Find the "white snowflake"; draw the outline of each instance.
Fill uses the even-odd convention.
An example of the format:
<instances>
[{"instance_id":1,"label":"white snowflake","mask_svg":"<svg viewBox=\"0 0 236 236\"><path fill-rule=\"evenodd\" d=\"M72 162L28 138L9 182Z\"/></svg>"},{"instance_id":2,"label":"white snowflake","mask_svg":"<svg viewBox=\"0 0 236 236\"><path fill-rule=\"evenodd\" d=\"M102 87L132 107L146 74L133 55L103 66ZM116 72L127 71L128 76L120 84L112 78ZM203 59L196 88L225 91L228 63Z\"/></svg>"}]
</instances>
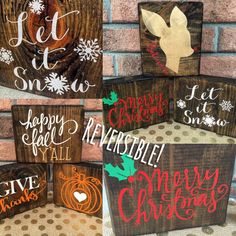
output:
<instances>
[{"instance_id":1,"label":"white snowflake","mask_svg":"<svg viewBox=\"0 0 236 236\"><path fill-rule=\"evenodd\" d=\"M29 2L29 7L31 8L31 12L35 13L39 15L40 15L45 8L44 3L43 5L43 0L31 0L33 1Z\"/></svg>"},{"instance_id":2,"label":"white snowflake","mask_svg":"<svg viewBox=\"0 0 236 236\"><path fill-rule=\"evenodd\" d=\"M186 102L180 99L181 100L177 101L177 107L181 108L182 109L186 108Z\"/></svg>"},{"instance_id":3,"label":"white snowflake","mask_svg":"<svg viewBox=\"0 0 236 236\"><path fill-rule=\"evenodd\" d=\"M80 43L79 43L78 47L77 47L73 50L78 53L80 57L80 61L91 61L96 62L100 54L101 56L102 51L98 43L98 39L90 40L88 40L80 39Z\"/></svg>"},{"instance_id":4,"label":"white snowflake","mask_svg":"<svg viewBox=\"0 0 236 236\"><path fill-rule=\"evenodd\" d=\"M216 124L215 119L214 117L209 115L205 115L203 118L203 122L206 126L211 127L212 127Z\"/></svg>"},{"instance_id":5,"label":"white snowflake","mask_svg":"<svg viewBox=\"0 0 236 236\"><path fill-rule=\"evenodd\" d=\"M227 111L230 112L233 107L234 109L234 107L231 103L231 101L226 101L224 100L220 103L222 104L219 104L222 108L223 111Z\"/></svg>"},{"instance_id":6,"label":"white snowflake","mask_svg":"<svg viewBox=\"0 0 236 236\"><path fill-rule=\"evenodd\" d=\"M11 51L6 49L2 47L0 50L0 61L5 63L9 65L10 63L14 61L14 58L12 57L12 53Z\"/></svg>"},{"instance_id":7,"label":"white snowflake","mask_svg":"<svg viewBox=\"0 0 236 236\"><path fill-rule=\"evenodd\" d=\"M62 95L66 92L70 90L70 88L67 81L66 77L65 77L61 75L61 76L56 73L50 73L48 77L45 78L45 82L47 85L48 90L52 92L56 91L56 94Z\"/></svg>"}]
</instances>

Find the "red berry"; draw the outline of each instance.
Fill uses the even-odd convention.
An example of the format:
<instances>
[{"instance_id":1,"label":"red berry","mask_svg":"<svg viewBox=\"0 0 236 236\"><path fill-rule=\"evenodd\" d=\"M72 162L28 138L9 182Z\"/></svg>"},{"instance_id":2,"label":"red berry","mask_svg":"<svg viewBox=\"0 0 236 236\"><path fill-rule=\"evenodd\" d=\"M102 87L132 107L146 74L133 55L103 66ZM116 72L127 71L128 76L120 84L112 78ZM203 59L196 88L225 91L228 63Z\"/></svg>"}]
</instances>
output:
<instances>
[{"instance_id":1,"label":"red berry","mask_svg":"<svg viewBox=\"0 0 236 236\"><path fill-rule=\"evenodd\" d=\"M134 176L129 176L128 178L128 182L131 183L133 183L135 179Z\"/></svg>"}]
</instances>

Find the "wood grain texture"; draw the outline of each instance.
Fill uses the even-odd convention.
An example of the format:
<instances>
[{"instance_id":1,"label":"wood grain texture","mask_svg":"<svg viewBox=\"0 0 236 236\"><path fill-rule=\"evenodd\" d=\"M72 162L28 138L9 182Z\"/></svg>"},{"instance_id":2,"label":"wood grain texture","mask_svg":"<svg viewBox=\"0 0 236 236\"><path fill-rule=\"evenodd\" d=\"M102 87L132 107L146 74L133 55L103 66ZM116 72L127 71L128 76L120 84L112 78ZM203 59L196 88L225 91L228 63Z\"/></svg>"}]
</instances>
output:
<instances>
[{"instance_id":1,"label":"wood grain texture","mask_svg":"<svg viewBox=\"0 0 236 236\"><path fill-rule=\"evenodd\" d=\"M12 107L15 142L17 161L20 162L45 163L77 163L81 161L82 149L82 137L84 125L84 111L82 106L28 106L21 106L17 105ZM27 121L30 121L30 125L27 127ZM32 111L31 115L28 114Z\"/></svg>"},{"instance_id":2,"label":"wood grain texture","mask_svg":"<svg viewBox=\"0 0 236 236\"><path fill-rule=\"evenodd\" d=\"M118 95L119 101L112 105L103 104L104 110L104 118L103 116L104 123L107 129L111 127L116 129L120 131L128 131L149 126L153 124L156 124L170 120L169 119L169 95L170 81L165 78L144 77L131 77L116 79L115 81L111 80L105 81L103 86L104 92L103 97L108 98L110 97L111 92L115 92Z\"/></svg>"},{"instance_id":3,"label":"wood grain texture","mask_svg":"<svg viewBox=\"0 0 236 236\"><path fill-rule=\"evenodd\" d=\"M0 166L0 203L1 201L0 219L11 217L15 215L40 206L44 206L47 202L47 186L46 165L38 164L12 164ZM9 181L17 180L20 179L21 184L24 185L26 177L31 177L34 176L38 176L38 178L34 177L33 180L33 185L34 189L30 189L29 178L26 182L24 190L22 191L18 184L14 181L14 190L12 191L10 186ZM26 188L29 191L24 192ZM10 191L8 196L7 191ZM4 184L5 181L8 185ZM35 188L39 185L39 188Z\"/></svg>"},{"instance_id":4,"label":"wood grain texture","mask_svg":"<svg viewBox=\"0 0 236 236\"><path fill-rule=\"evenodd\" d=\"M200 56L201 46L202 28L203 8L203 4L200 2L152 2L148 3L140 3L139 6L140 33L142 57L142 69L144 74L151 74L157 76L163 76L198 75L200 70ZM169 28L165 30L168 31L172 30L170 23L170 17L172 12L175 7L178 7L184 14L187 18L187 28L190 34L191 42L190 46L194 51L192 55L188 56L184 56L180 58L179 67L177 72L175 72L166 66L168 62L167 58L169 58L169 62L178 55L186 55L182 48L187 47L189 41L182 41L185 34L188 39L188 32L184 31L178 35L178 30L170 34L172 38L171 40L167 39L168 34L162 37L158 37L151 33L150 32L145 25L141 9L147 10L158 14L162 17ZM163 51L160 46L164 43L167 43L166 49ZM170 48L173 48L169 54L168 50L168 43ZM156 29L160 28L160 24L153 28ZM149 21L154 23L154 18ZM173 50L179 53L173 54ZM165 36L167 40L164 40Z\"/></svg>"},{"instance_id":5,"label":"wood grain texture","mask_svg":"<svg viewBox=\"0 0 236 236\"><path fill-rule=\"evenodd\" d=\"M54 165L54 203L57 205L62 206L90 215L96 216L102 218L102 165L97 164L85 163L74 165L62 165L58 164Z\"/></svg>"},{"instance_id":6,"label":"wood grain texture","mask_svg":"<svg viewBox=\"0 0 236 236\"><path fill-rule=\"evenodd\" d=\"M227 206L232 178L236 149L235 145L166 145L159 162L157 168L150 167L135 160L135 167L137 171L133 177L119 182L117 178L110 177L106 170L104 173L106 188L110 210L111 218L115 235L139 235L164 232L179 229L183 229L224 223L226 218ZM121 166L122 161L119 155L106 151L104 146L104 163ZM208 210L212 203L212 198L219 199L216 203L215 208L211 213ZM213 184L213 176L216 177L216 168L219 172L215 186ZM206 172L208 171L211 178L207 178ZM122 218L122 213L126 218L126 223ZM177 190L180 197L176 199ZM150 148L146 156L150 156ZM193 201L194 196L196 200L195 204ZM160 171L159 174L153 171ZM198 171L193 170L198 167ZM120 211L119 205L122 206Z\"/></svg>"},{"instance_id":7,"label":"wood grain texture","mask_svg":"<svg viewBox=\"0 0 236 236\"><path fill-rule=\"evenodd\" d=\"M1 14L0 15L0 33L1 47L11 51L13 56L14 61L9 64L0 61L0 85L16 89L16 82L19 89L28 92L49 97L58 98L98 98L102 83L102 57L101 52L97 58L97 62L86 60L81 61L81 56L74 50L80 43L80 39L87 40L97 40L99 47L102 48L102 23L103 7L102 0L77 0L73 1L67 0L43 0L44 8L40 15L32 12L29 6L30 0L23 1L17 0L2 0L0 3ZM70 90L60 95L55 92L51 92L47 87L45 89L46 82L44 78L48 77L51 72L66 77ZM9 44L9 40L18 36L17 23L10 23L7 19L11 21L16 21L22 12L27 12L27 19L22 23L23 37L25 40L18 46L14 47ZM55 65L53 69L42 68L37 71L32 65L32 61L35 57L38 68L43 61L43 55L38 52L43 52L48 48L49 50L48 63L51 68ZM58 20L56 28L57 37L61 40L55 40L52 36L52 23L44 18L48 16L51 20L57 11L60 17L68 13L71 13ZM90 85L95 85L94 87L90 87L88 91L84 93L71 90L71 85L77 79L76 89L77 91L80 85L80 82L85 89L87 80ZM42 40L47 40L44 44L36 40L36 34L40 27L44 27L45 31L42 35ZM26 69L25 74L19 69L19 75L22 79L16 76L13 71L17 66ZM36 42L33 46L25 41ZM70 12L79 10L79 14ZM38 83L40 83L40 89L36 88ZM12 43L16 44L17 40L12 40ZM28 84L33 83L33 88ZM68 33L64 36L68 29ZM23 85L27 86L23 89ZM60 50L57 49L64 48Z\"/></svg>"},{"instance_id":8,"label":"wood grain texture","mask_svg":"<svg viewBox=\"0 0 236 236\"><path fill-rule=\"evenodd\" d=\"M236 99L235 101L236 93L236 82L230 79L205 76L192 77L184 77L175 79L174 98L175 109L174 116L174 120L194 127L209 130L221 135L236 137ZM222 104L224 101L228 103L228 110L222 107ZM181 109L181 104L177 104L182 100L186 104ZM190 100L189 96L194 93L194 97ZM195 89L191 89L195 86L199 86ZM204 104L206 104L205 110L201 110L204 108ZM211 119L213 119L211 123Z\"/></svg>"}]
</instances>

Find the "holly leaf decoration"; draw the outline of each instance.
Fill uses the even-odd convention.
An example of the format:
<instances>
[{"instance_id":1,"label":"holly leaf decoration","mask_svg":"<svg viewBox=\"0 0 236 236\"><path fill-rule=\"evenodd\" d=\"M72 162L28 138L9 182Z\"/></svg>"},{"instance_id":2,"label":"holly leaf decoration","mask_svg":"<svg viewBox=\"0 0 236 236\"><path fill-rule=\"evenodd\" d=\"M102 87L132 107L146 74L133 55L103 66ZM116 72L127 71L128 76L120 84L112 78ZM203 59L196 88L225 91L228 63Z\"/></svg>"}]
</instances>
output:
<instances>
[{"instance_id":1,"label":"holly leaf decoration","mask_svg":"<svg viewBox=\"0 0 236 236\"><path fill-rule=\"evenodd\" d=\"M102 99L104 104L111 106L112 105L118 101L119 99L118 100L118 95L113 91L111 91L110 94L110 98L104 98Z\"/></svg>"},{"instance_id":2,"label":"holly leaf decoration","mask_svg":"<svg viewBox=\"0 0 236 236\"><path fill-rule=\"evenodd\" d=\"M134 160L130 158L127 154L123 154L121 157L121 158L123 161L122 165L123 169L122 170L119 166L115 166L115 167L111 164L105 164L105 171L107 171L110 177L114 177L118 179L120 181L128 179L128 177L132 176L136 173L137 169L134 166Z\"/></svg>"}]
</instances>

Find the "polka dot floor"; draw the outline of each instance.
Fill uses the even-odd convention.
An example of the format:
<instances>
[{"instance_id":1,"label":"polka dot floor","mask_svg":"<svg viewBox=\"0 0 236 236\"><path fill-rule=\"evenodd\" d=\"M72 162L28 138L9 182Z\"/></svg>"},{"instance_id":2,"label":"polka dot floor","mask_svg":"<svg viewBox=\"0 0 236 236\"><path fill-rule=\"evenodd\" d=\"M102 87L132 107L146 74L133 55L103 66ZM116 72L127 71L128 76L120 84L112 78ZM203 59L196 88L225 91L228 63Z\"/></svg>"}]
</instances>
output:
<instances>
[{"instance_id":1,"label":"polka dot floor","mask_svg":"<svg viewBox=\"0 0 236 236\"><path fill-rule=\"evenodd\" d=\"M57 206L52 203L52 191L49 194L49 203L45 206L33 209L29 211L16 215L13 217L1 220L0 221L0 236L88 236L102 236L102 220L99 218L86 215L72 210Z\"/></svg>"},{"instance_id":2,"label":"polka dot floor","mask_svg":"<svg viewBox=\"0 0 236 236\"><path fill-rule=\"evenodd\" d=\"M167 122L151 126L147 128L143 129L134 130L126 133L143 139L148 142L155 143L178 143L189 144L193 143L210 144L236 144L236 138L229 137L217 134L213 132L208 131L201 129L195 128L182 124L170 121L171 122Z\"/></svg>"}]
</instances>

